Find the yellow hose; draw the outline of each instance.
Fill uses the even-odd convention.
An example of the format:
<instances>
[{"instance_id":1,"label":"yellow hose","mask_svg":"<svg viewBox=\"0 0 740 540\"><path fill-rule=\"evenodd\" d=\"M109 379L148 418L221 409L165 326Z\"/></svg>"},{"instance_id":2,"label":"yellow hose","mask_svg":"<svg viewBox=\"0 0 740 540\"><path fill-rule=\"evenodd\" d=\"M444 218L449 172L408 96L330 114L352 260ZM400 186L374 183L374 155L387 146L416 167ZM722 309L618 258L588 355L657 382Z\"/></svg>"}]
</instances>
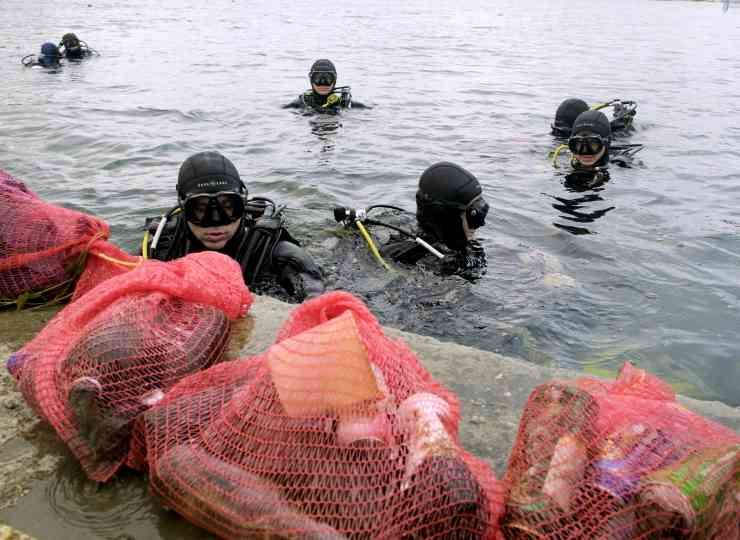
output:
<instances>
[{"instance_id":1,"label":"yellow hose","mask_svg":"<svg viewBox=\"0 0 740 540\"><path fill-rule=\"evenodd\" d=\"M142 262L142 257L136 262L130 262L121 260L99 253L91 252L91 254L104 260L111 262L120 266L124 266L134 268L139 266Z\"/></svg>"},{"instance_id":2,"label":"yellow hose","mask_svg":"<svg viewBox=\"0 0 740 540\"><path fill-rule=\"evenodd\" d=\"M380 263L386 270L391 271L391 268L382 257L379 252L372 239L363 225L360 220L356 220L355 224L363 237L367 243L369 248L371 252Z\"/></svg>"},{"instance_id":3,"label":"yellow hose","mask_svg":"<svg viewBox=\"0 0 740 540\"><path fill-rule=\"evenodd\" d=\"M562 150L568 148L568 144L560 144L556 149L551 152L552 159L552 163L554 167L559 168L559 166L557 163L557 159Z\"/></svg>"},{"instance_id":4,"label":"yellow hose","mask_svg":"<svg viewBox=\"0 0 740 540\"><path fill-rule=\"evenodd\" d=\"M142 242L142 255L145 261L148 259L148 249L149 237L149 233L148 229L146 229L144 234Z\"/></svg>"}]
</instances>

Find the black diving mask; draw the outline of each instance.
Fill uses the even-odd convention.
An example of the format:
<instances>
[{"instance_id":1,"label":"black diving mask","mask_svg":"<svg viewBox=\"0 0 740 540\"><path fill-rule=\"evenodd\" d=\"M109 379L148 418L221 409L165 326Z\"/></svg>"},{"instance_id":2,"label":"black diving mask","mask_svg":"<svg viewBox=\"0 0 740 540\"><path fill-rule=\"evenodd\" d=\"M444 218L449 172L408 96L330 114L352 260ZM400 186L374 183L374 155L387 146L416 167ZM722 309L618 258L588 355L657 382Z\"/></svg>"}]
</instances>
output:
<instances>
[{"instance_id":1,"label":"black diving mask","mask_svg":"<svg viewBox=\"0 0 740 540\"><path fill-rule=\"evenodd\" d=\"M335 84L336 80L336 74L329 72L312 72L311 75L311 81L313 85L320 86L331 86Z\"/></svg>"},{"instance_id":2,"label":"black diving mask","mask_svg":"<svg viewBox=\"0 0 740 540\"><path fill-rule=\"evenodd\" d=\"M470 229L476 229L481 227L485 224L485 220L490 208L488 204L481 194L468 205L465 211L468 225Z\"/></svg>"},{"instance_id":3,"label":"black diving mask","mask_svg":"<svg viewBox=\"0 0 740 540\"><path fill-rule=\"evenodd\" d=\"M576 155L597 155L603 149L606 147L606 142L600 135L588 135L586 136L571 136L568 141L568 146L571 152Z\"/></svg>"},{"instance_id":4,"label":"black diving mask","mask_svg":"<svg viewBox=\"0 0 740 540\"><path fill-rule=\"evenodd\" d=\"M561 124L556 122L551 125L551 135L558 137L569 137L571 133L571 126L565 124Z\"/></svg>"},{"instance_id":5,"label":"black diving mask","mask_svg":"<svg viewBox=\"0 0 740 540\"><path fill-rule=\"evenodd\" d=\"M211 194L194 194L187 197L181 204L186 220L194 225L202 227L212 227L228 225L240 219L245 213L244 199L240 194L233 192L220 192Z\"/></svg>"}]
</instances>

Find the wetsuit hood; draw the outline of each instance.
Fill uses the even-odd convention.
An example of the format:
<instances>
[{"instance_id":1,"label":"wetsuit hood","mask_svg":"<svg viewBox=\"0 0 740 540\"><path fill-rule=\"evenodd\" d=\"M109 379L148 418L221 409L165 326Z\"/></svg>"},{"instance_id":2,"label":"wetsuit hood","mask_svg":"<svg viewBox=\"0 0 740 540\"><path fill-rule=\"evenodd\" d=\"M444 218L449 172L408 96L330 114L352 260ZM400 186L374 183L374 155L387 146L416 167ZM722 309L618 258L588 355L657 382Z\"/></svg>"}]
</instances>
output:
<instances>
[{"instance_id":1,"label":"wetsuit hood","mask_svg":"<svg viewBox=\"0 0 740 540\"><path fill-rule=\"evenodd\" d=\"M62 38L59 46L64 48L66 56L74 58L81 58L84 54L81 43L77 36L73 33L66 33Z\"/></svg>"},{"instance_id":2,"label":"wetsuit hood","mask_svg":"<svg viewBox=\"0 0 740 540\"><path fill-rule=\"evenodd\" d=\"M590 110L579 114L573 123L572 134L576 135L580 132L587 131L597 134L609 142L611 138L611 130L610 123L605 114L600 111Z\"/></svg>"},{"instance_id":3,"label":"wetsuit hood","mask_svg":"<svg viewBox=\"0 0 740 540\"><path fill-rule=\"evenodd\" d=\"M419 187L416 195L417 211L417 219L421 227L426 231L432 234L451 249L459 251L464 249L468 242L462 223L462 213L473 201L481 196L482 189L477 179L472 173L453 163L447 162L441 162L433 165L423 172L419 181Z\"/></svg>"},{"instance_id":4,"label":"wetsuit hood","mask_svg":"<svg viewBox=\"0 0 740 540\"><path fill-rule=\"evenodd\" d=\"M572 127L577 117L582 113L589 110L589 106L584 100L577 98L568 98L561 103L557 109L554 122L552 125L553 134L568 137L571 133Z\"/></svg>"},{"instance_id":5,"label":"wetsuit hood","mask_svg":"<svg viewBox=\"0 0 740 540\"><path fill-rule=\"evenodd\" d=\"M325 72L332 73L336 76L337 72L335 66L330 60L326 59L319 59L314 62L311 67L309 73L309 80L313 73L321 72Z\"/></svg>"},{"instance_id":6,"label":"wetsuit hood","mask_svg":"<svg viewBox=\"0 0 740 540\"><path fill-rule=\"evenodd\" d=\"M48 66L58 64L61 56L60 52L58 48L55 44L50 42L47 42L41 45L40 55L38 58L38 62L44 66Z\"/></svg>"},{"instance_id":7,"label":"wetsuit hood","mask_svg":"<svg viewBox=\"0 0 740 540\"><path fill-rule=\"evenodd\" d=\"M201 193L215 193L223 191L232 191L240 194L246 198L247 194L247 188L240 178L239 174L233 163L219 152L208 151L195 154L186 159L181 166L178 174L177 191L181 201L190 195Z\"/></svg>"}]
</instances>

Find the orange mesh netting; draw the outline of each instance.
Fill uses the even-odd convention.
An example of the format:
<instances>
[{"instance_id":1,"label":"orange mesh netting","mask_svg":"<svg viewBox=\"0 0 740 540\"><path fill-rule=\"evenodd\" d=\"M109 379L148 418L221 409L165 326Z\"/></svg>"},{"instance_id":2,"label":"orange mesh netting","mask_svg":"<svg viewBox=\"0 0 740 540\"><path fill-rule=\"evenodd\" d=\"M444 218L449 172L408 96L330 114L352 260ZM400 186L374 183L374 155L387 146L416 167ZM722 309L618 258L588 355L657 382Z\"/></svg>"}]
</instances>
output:
<instances>
[{"instance_id":1,"label":"orange mesh netting","mask_svg":"<svg viewBox=\"0 0 740 540\"><path fill-rule=\"evenodd\" d=\"M99 239L90 246L84 269L77 281L72 299L73 303L87 292L106 280L137 268L143 261L143 257L133 256L128 254L113 244Z\"/></svg>"},{"instance_id":2,"label":"orange mesh netting","mask_svg":"<svg viewBox=\"0 0 740 540\"><path fill-rule=\"evenodd\" d=\"M735 432L692 413L677 403L670 387L655 377L626 363L615 382L609 383L589 379L543 384L533 391L524 411L506 475L509 490L503 528L506 538L549 539L697 539L740 540L740 437Z\"/></svg>"},{"instance_id":3,"label":"orange mesh netting","mask_svg":"<svg viewBox=\"0 0 740 540\"><path fill-rule=\"evenodd\" d=\"M432 379L405 343L389 339L363 303L346 293L333 291L299 306L281 329L277 341L264 355L218 365L183 380L138 420L132 447L132 463L148 464L152 491L169 507L223 538L391 539L434 538L482 539L498 537L497 521L503 507L503 492L489 467L463 450L458 441L459 403L453 394Z\"/></svg>"},{"instance_id":4,"label":"orange mesh netting","mask_svg":"<svg viewBox=\"0 0 740 540\"><path fill-rule=\"evenodd\" d=\"M109 228L103 221L88 215L44 202L23 184L4 172L0 170L0 210L2 214L0 221L0 306L13 304L22 307L24 303L35 300L46 301L63 297L72 289L73 282L81 268L81 256L95 239L109 237Z\"/></svg>"},{"instance_id":5,"label":"orange mesh netting","mask_svg":"<svg viewBox=\"0 0 740 540\"><path fill-rule=\"evenodd\" d=\"M209 366L221 357L229 335L230 321L246 313L253 298L244 284L239 265L227 256L214 252L203 252L170 262L148 261L132 271L108 279L62 310L38 335L11 358L9 367L16 377L26 400L37 413L51 424L75 455L90 478L100 481L110 479L128 455L130 434L136 416L160 400L168 389L186 375Z\"/></svg>"}]
</instances>

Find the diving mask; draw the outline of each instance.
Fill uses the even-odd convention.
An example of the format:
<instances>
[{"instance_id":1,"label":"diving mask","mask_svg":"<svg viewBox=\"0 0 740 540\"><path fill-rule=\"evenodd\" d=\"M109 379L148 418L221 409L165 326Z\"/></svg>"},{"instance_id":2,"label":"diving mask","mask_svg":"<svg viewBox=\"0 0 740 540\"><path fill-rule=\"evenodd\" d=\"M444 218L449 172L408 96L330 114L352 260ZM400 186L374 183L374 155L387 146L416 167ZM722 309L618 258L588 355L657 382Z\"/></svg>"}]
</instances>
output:
<instances>
[{"instance_id":1,"label":"diving mask","mask_svg":"<svg viewBox=\"0 0 740 540\"><path fill-rule=\"evenodd\" d=\"M471 229L476 229L483 226L485 224L485 220L490 208L485 199L480 194L466 207L466 217L468 225Z\"/></svg>"},{"instance_id":2,"label":"diving mask","mask_svg":"<svg viewBox=\"0 0 740 540\"><path fill-rule=\"evenodd\" d=\"M316 86L331 86L335 84L336 80L336 74L329 72L312 72L310 76L311 83Z\"/></svg>"},{"instance_id":3,"label":"diving mask","mask_svg":"<svg viewBox=\"0 0 740 540\"><path fill-rule=\"evenodd\" d=\"M181 204L183 211L188 222L201 227L213 227L231 224L241 218L245 211L244 199L240 194L233 192L219 192L210 194L201 193L188 196Z\"/></svg>"},{"instance_id":4,"label":"diving mask","mask_svg":"<svg viewBox=\"0 0 740 540\"><path fill-rule=\"evenodd\" d=\"M606 141L599 135L589 135L581 136L577 135L575 136L571 136L568 141L568 146L571 152L575 155L596 155L604 149L606 145Z\"/></svg>"}]
</instances>

